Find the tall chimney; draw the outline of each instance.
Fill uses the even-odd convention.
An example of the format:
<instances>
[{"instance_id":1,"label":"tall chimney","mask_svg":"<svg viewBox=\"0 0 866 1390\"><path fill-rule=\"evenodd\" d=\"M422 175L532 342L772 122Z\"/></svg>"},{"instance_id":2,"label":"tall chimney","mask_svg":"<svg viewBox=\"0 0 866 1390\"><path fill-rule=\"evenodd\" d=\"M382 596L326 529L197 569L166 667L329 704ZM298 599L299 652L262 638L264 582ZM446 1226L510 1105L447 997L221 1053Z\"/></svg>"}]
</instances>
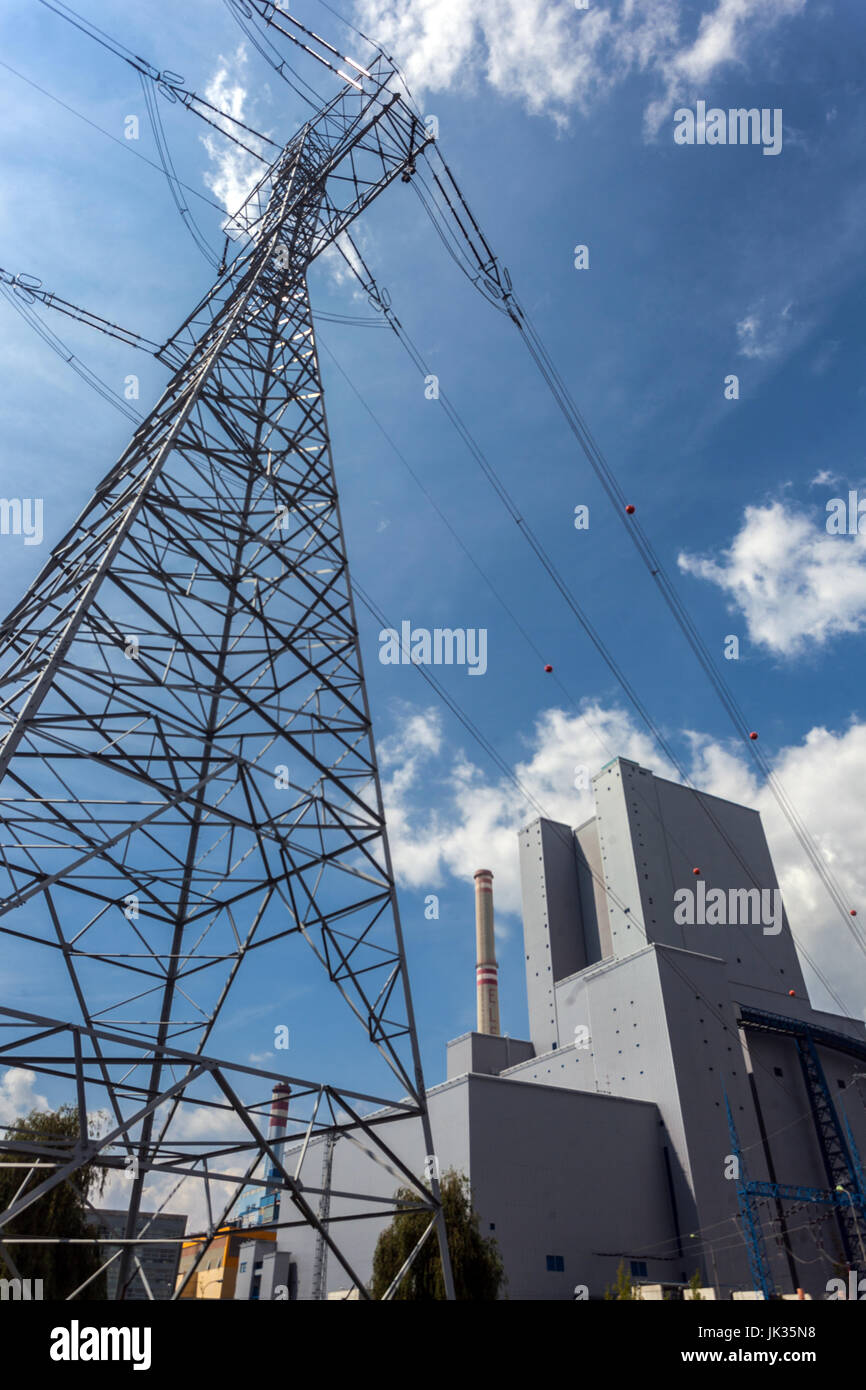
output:
<instances>
[{"instance_id":1,"label":"tall chimney","mask_svg":"<svg viewBox=\"0 0 866 1390\"><path fill-rule=\"evenodd\" d=\"M500 1035L498 988L498 968L495 957L492 886L493 874L488 869L475 872L476 932L477 958L476 973L477 1007L477 1031L483 1034Z\"/></svg>"},{"instance_id":2,"label":"tall chimney","mask_svg":"<svg viewBox=\"0 0 866 1390\"><path fill-rule=\"evenodd\" d=\"M288 1122L291 1087L286 1083L276 1083L273 1088L268 1139L269 1145L275 1149L278 1157L282 1157L283 1146L278 1142L285 1138ZM269 1175L270 1180L277 1179L276 1169L271 1165Z\"/></svg>"}]
</instances>

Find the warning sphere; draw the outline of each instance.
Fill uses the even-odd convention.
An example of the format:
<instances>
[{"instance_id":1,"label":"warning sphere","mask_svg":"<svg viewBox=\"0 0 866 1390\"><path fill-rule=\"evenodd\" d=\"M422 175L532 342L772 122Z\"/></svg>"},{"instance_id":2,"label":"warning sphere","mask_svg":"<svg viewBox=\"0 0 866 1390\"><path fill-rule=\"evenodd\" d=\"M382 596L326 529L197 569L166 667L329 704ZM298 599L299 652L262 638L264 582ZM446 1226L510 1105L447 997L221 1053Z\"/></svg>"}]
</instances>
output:
<instances>
[{"instance_id":1,"label":"warning sphere","mask_svg":"<svg viewBox=\"0 0 866 1390\"><path fill-rule=\"evenodd\" d=\"M699 867L695 867L692 872L696 876L700 875L701 871Z\"/></svg>"},{"instance_id":2,"label":"warning sphere","mask_svg":"<svg viewBox=\"0 0 866 1390\"><path fill-rule=\"evenodd\" d=\"M628 504L625 509L626 513L630 515L634 514L635 508L633 504Z\"/></svg>"},{"instance_id":3,"label":"warning sphere","mask_svg":"<svg viewBox=\"0 0 866 1390\"><path fill-rule=\"evenodd\" d=\"M758 739L758 732L752 731L749 735L750 739L754 741Z\"/></svg>"},{"instance_id":4,"label":"warning sphere","mask_svg":"<svg viewBox=\"0 0 866 1390\"><path fill-rule=\"evenodd\" d=\"M544 668L544 669L546 673L550 673L554 670L553 669L552 665L548 664L546 664Z\"/></svg>"},{"instance_id":5,"label":"warning sphere","mask_svg":"<svg viewBox=\"0 0 866 1390\"><path fill-rule=\"evenodd\" d=\"M796 991L792 989L788 991L789 997L796 997Z\"/></svg>"}]
</instances>

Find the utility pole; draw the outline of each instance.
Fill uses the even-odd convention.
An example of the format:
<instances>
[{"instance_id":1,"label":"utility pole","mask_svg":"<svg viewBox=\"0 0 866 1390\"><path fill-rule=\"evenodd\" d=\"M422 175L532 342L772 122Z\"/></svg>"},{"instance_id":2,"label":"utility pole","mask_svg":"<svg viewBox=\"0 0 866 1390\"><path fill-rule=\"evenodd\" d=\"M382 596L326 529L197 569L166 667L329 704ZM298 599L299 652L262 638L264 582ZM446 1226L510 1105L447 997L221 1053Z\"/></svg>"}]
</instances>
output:
<instances>
[{"instance_id":1,"label":"utility pole","mask_svg":"<svg viewBox=\"0 0 866 1390\"><path fill-rule=\"evenodd\" d=\"M330 1210L330 1193L332 1178L333 1156L335 1141L333 1133L329 1133L325 1140L322 1168L322 1192L319 1205L318 1216L322 1229L326 1231ZM325 1301L327 1297L327 1248L321 1232L317 1236L312 1285L312 1297L314 1301Z\"/></svg>"}]
</instances>

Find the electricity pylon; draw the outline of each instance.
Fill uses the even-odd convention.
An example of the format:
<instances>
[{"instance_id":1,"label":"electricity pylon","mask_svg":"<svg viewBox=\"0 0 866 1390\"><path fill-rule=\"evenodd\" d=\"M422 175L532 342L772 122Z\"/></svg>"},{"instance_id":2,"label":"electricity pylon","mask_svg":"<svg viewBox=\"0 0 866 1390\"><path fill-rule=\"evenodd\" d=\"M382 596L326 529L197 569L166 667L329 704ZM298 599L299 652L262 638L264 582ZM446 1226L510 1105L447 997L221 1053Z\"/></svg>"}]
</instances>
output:
<instances>
[{"instance_id":1,"label":"electricity pylon","mask_svg":"<svg viewBox=\"0 0 866 1390\"><path fill-rule=\"evenodd\" d=\"M309 266L395 177L409 178L428 137L380 56L368 71L361 67L284 148L234 219L243 247L161 353L176 370L162 397L0 630L0 792L4 829L0 861L0 927L45 993L64 1000L60 1016L0 1009L0 1063L64 1078L78 1106L81 1135L71 1151L19 1136L4 1149L49 1164L48 1175L0 1215L0 1234L36 1200L87 1162L133 1172L118 1288L121 1299L131 1283L143 1185L151 1174L199 1179L207 1192L210 1235L221 1228L242 1189L280 1186L281 1212L309 1225L355 1283L361 1284L300 1174L310 1139L358 1133L414 1187L438 1233L448 1296L453 1292L438 1182L422 1182L383 1142L374 1108L421 1123L426 1153L432 1144L306 280ZM387 1068L389 1093L365 1094L212 1055L208 1045L248 954L266 961L275 992L291 976L293 953L309 946L320 961L322 991L339 992ZM297 1146L270 1147L266 1136L271 1087L288 1081ZM190 1138L182 1119L192 1105L214 1115L212 1138ZM341 1193L355 1215L387 1212L380 1195ZM89 1136L85 1116L99 1102L111 1113L107 1130ZM217 1218L211 1201L213 1182L233 1182L235 1194ZM243 1136L226 1139L225 1115L233 1116Z\"/></svg>"}]
</instances>

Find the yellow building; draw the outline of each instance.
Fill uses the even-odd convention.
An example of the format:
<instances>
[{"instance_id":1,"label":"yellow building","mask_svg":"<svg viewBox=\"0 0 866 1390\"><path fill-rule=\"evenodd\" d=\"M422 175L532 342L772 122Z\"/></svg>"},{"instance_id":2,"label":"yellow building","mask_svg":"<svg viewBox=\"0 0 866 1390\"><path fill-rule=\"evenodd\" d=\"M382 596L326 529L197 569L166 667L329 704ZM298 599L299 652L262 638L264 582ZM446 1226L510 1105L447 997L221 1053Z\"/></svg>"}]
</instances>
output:
<instances>
[{"instance_id":1,"label":"yellow building","mask_svg":"<svg viewBox=\"0 0 866 1390\"><path fill-rule=\"evenodd\" d=\"M248 1229L232 1226L221 1228L213 1239L181 1295L182 1299L212 1299L233 1300L238 1266L238 1253L241 1244L250 1240L276 1242L276 1232ZM175 1289L182 1284L205 1242L203 1237L183 1243Z\"/></svg>"}]
</instances>

